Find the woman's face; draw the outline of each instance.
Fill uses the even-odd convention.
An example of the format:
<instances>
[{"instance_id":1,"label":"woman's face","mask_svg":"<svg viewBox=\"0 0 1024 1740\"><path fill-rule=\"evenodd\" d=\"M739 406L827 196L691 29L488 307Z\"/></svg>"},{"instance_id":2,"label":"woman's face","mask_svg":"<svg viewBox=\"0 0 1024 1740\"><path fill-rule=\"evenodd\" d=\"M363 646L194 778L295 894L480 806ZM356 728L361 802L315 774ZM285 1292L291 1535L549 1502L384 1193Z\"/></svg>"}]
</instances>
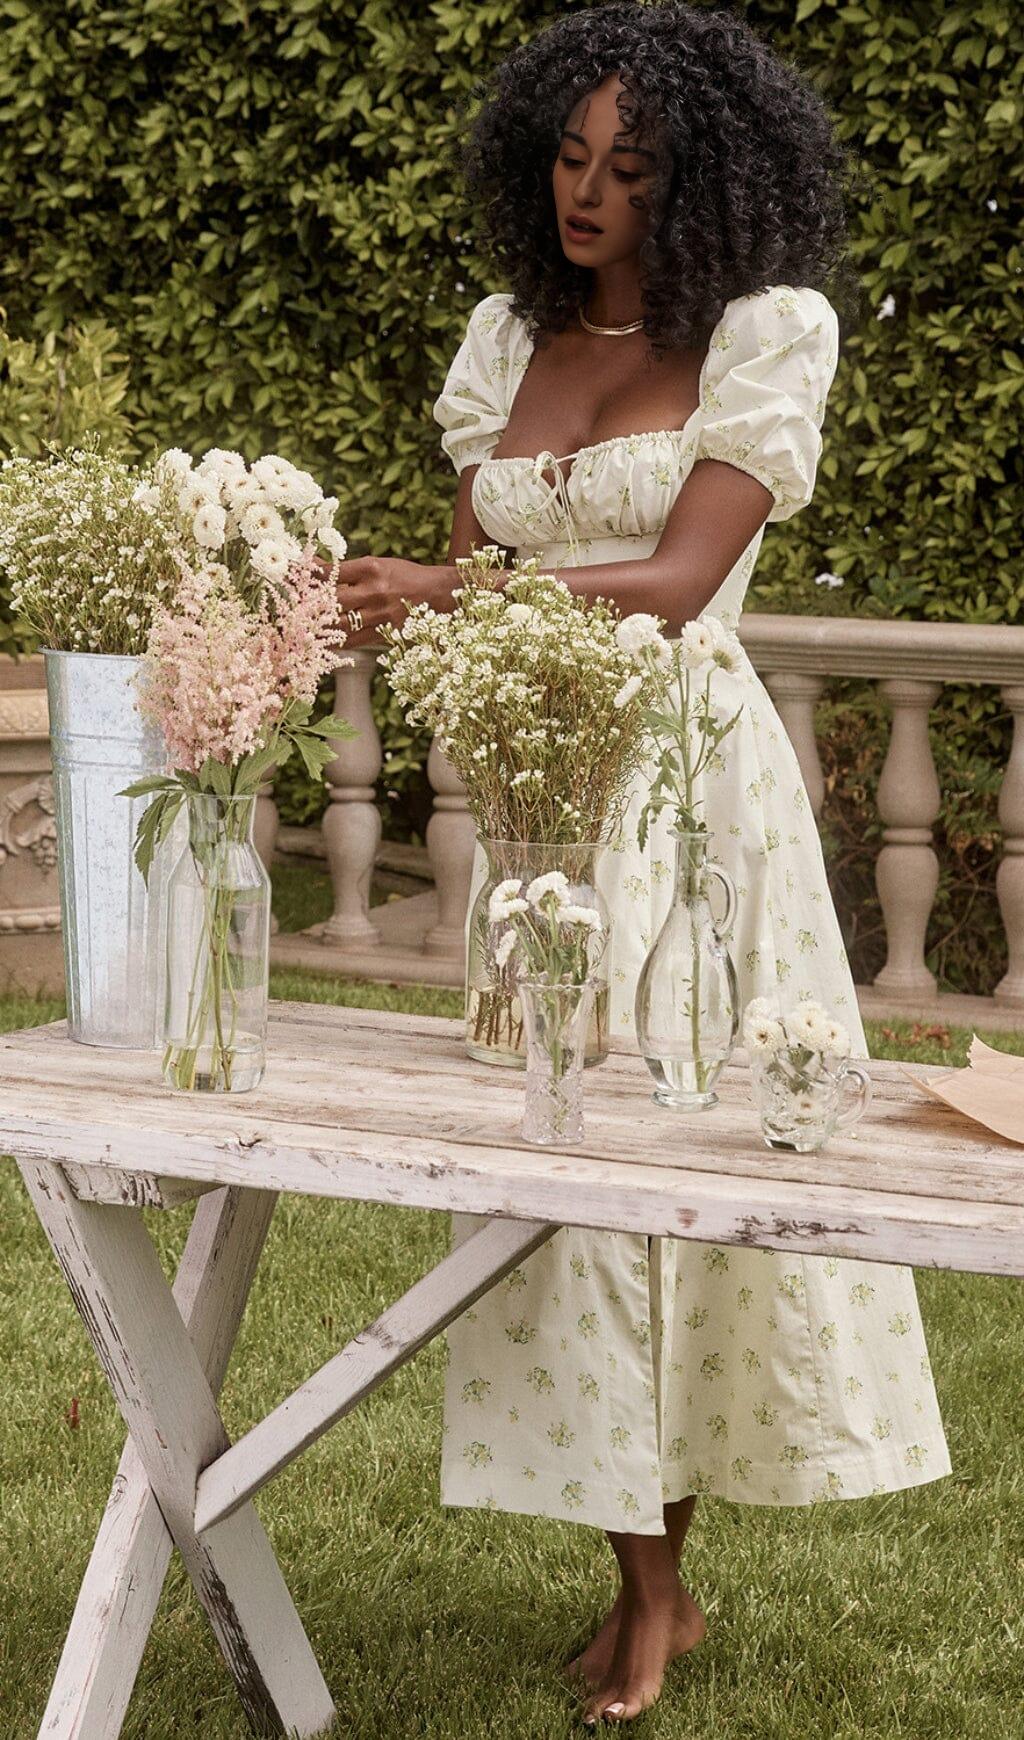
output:
<instances>
[{"instance_id":1,"label":"woman's face","mask_svg":"<svg viewBox=\"0 0 1024 1740\"><path fill-rule=\"evenodd\" d=\"M625 133L616 98L626 93L616 74L579 100L566 120L551 179L560 238L564 253L574 263L592 268L611 264L635 255L653 228L649 196L656 154Z\"/></svg>"}]
</instances>

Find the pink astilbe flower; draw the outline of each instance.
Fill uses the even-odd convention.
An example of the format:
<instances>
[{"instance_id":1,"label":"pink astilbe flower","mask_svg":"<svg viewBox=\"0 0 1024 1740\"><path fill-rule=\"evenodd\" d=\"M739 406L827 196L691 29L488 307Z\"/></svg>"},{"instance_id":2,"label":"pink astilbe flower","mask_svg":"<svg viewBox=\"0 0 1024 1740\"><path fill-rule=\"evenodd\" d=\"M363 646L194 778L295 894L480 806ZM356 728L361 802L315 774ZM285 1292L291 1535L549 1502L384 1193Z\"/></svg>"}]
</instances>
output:
<instances>
[{"instance_id":1,"label":"pink astilbe flower","mask_svg":"<svg viewBox=\"0 0 1024 1740\"><path fill-rule=\"evenodd\" d=\"M339 609L334 582L317 568L308 549L282 582L266 591L257 607L246 607L226 569L215 563L194 572L184 563L174 602L154 618L140 687L139 712L162 730L171 764L179 772L197 773L208 759L232 766L262 744L291 701L313 703L321 677L337 665L345 637L338 625Z\"/></svg>"}]
</instances>

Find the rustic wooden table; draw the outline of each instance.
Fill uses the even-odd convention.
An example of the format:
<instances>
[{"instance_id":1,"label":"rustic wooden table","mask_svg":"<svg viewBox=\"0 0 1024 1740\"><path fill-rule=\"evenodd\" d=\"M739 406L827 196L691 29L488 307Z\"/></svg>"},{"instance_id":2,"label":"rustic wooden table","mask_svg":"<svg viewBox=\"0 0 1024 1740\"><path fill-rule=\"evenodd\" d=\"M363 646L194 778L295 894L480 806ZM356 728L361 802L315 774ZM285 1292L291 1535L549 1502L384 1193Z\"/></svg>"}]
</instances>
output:
<instances>
[{"instance_id":1,"label":"rustic wooden table","mask_svg":"<svg viewBox=\"0 0 1024 1740\"><path fill-rule=\"evenodd\" d=\"M705 1115L672 1115L651 1103L649 1076L638 1058L619 1052L586 1078L587 1139L571 1153L523 1149L517 1138L524 1086L520 1075L470 1063L456 1023L315 1006L275 1005L265 1084L235 1099L176 1096L161 1087L154 1056L72 1046L61 1023L0 1040L0 1150L14 1156L130 1433L80 1594L39 1734L64 1740L110 1740L119 1733L174 1544L178 1546L256 1733L322 1734L335 1718L332 1700L251 1499L278 1472L562 1225L1024 1276L1024 1152L917 1092L892 1063L871 1064L876 1098L865 1120L819 1155L777 1154L762 1146L742 1063L725 1072L719 1105ZM279 1192L479 1213L483 1225L235 1444L229 1446L216 1401ZM200 1197L174 1288L167 1283L140 1211Z\"/></svg>"}]
</instances>

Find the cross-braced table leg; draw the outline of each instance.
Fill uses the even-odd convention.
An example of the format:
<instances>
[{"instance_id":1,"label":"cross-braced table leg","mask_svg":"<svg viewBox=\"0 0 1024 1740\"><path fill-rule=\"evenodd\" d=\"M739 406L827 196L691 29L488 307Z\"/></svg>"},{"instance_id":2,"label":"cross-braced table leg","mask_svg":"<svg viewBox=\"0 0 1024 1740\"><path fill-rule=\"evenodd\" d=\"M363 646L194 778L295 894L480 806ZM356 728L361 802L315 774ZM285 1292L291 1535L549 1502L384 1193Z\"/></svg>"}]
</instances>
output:
<instances>
[{"instance_id":1,"label":"cross-braced table leg","mask_svg":"<svg viewBox=\"0 0 1024 1740\"><path fill-rule=\"evenodd\" d=\"M120 1732L174 1546L131 1438L126 1444L75 1609L40 1730L41 1740L106 1740ZM276 1193L225 1188L199 1198L174 1286L174 1296L213 1392L220 1390L275 1206Z\"/></svg>"},{"instance_id":2,"label":"cross-braced table leg","mask_svg":"<svg viewBox=\"0 0 1024 1740\"><path fill-rule=\"evenodd\" d=\"M109 1381L156 1500L216 1634L251 1725L258 1734L312 1736L324 1733L335 1719L334 1706L268 1540L251 1503L237 1510L229 1520L199 1537L193 1521L198 1474L229 1446L214 1394L138 1210L76 1200L59 1165L22 1161L22 1176Z\"/></svg>"}]
</instances>

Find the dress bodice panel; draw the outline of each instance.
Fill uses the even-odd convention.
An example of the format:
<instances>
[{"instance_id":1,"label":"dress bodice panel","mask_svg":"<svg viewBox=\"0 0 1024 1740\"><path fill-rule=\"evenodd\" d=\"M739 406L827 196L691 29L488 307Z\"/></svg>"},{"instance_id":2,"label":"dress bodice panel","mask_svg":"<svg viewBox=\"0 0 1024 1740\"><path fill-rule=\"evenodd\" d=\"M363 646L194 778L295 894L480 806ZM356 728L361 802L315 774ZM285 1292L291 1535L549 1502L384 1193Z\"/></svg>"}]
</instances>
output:
<instances>
[{"instance_id":1,"label":"dress bodice panel","mask_svg":"<svg viewBox=\"0 0 1024 1740\"><path fill-rule=\"evenodd\" d=\"M443 429L441 444L457 470L476 464L471 500L480 526L500 546L564 567L652 554L692 466L703 456L723 460L756 477L773 495L768 521L785 520L811 500L821 447L821 425L838 355L838 321L828 299L814 289L775 286L764 292L731 300L713 331L699 378L697 407L682 427L616 436L561 456L545 450L534 457L493 457L535 345L525 322L512 312L510 294L497 292L477 303L432 414ZM761 527L716 595L732 616L738 614L764 531Z\"/></svg>"}]
</instances>

